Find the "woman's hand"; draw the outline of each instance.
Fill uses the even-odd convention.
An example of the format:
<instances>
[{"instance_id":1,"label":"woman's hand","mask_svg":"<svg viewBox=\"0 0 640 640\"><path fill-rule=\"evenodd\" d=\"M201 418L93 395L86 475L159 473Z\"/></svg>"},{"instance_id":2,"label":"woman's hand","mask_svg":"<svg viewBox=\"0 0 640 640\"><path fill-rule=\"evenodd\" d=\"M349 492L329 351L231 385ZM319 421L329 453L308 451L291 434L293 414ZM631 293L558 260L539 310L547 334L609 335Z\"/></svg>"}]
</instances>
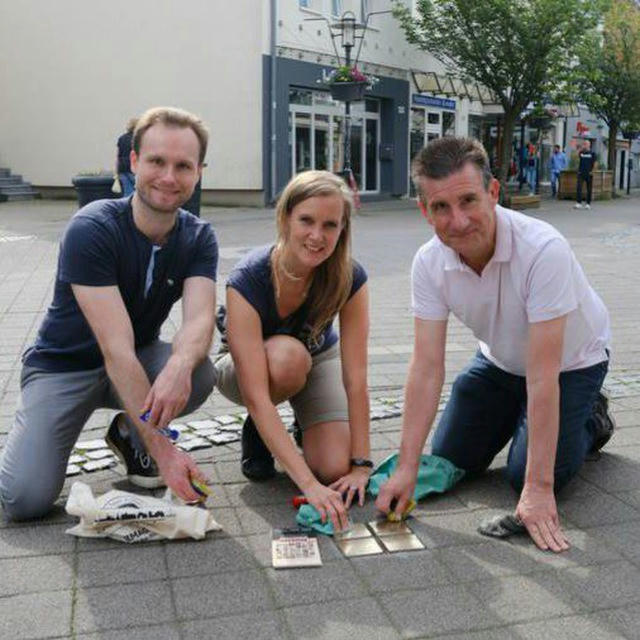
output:
<instances>
[{"instance_id":1,"label":"woman's hand","mask_svg":"<svg viewBox=\"0 0 640 640\"><path fill-rule=\"evenodd\" d=\"M365 498L365 491L369 480L370 470L368 467L353 467L351 471L331 484L330 488L335 490L345 497L346 494L345 506L348 510L357 494L358 497L358 504L363 507Z\"/></svg>"},{"instance_id":2,"label":"woman's hand","mask_svg":"<svg viewBox=\"0 0 640 640\"><path fill-rule=\"evenodd\" d=\"M316 481L312 486L304 491L304 493L309 503L315 507L320 514L323 524L329 517L336 532L348 528L348 520L347 511L340 493Z\"/></svg>"}]
</instances>

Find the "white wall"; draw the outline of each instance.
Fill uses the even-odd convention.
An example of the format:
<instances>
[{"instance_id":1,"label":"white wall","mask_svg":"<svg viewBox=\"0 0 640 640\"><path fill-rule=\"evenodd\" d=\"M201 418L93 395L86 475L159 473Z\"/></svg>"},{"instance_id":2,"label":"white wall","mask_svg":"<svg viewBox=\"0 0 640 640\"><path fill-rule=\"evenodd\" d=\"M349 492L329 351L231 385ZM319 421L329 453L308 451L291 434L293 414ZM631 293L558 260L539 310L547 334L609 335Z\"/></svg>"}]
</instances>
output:
<instances>
[{"instance_id":1,"label":"white wall","mask_svg":"<svg viewBox=\"0 0 640 640\"><path fill-rule=\"evenodd\" d=\"M183 107L200 115L210 128L211 138L203 187L215 189L262 189L262 52L267 50L264 25L268 23L269 0L111 0L105 3L82 0L19 0L0 0L0 166L9 166L35 184L46 186L67 186L78 171L114 167L116 140L128 119L151 106L165 104Z\"/></svg>"}]
</instances>

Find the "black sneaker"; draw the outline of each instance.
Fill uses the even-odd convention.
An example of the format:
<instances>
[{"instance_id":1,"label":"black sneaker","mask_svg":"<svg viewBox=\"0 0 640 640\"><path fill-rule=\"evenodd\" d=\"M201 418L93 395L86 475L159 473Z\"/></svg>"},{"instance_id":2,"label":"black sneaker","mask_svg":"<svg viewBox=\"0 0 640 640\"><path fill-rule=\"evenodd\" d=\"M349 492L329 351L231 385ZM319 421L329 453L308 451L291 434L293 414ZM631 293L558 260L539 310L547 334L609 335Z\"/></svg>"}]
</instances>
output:
<instances>
[{"instance_id":1,"label":"black sneaker","mask_svg":"<svg viewBox=\"0 0 640 640\"><path fill-rule=\"evenodd\" d=\"M299 448L303 449L303 437L302 430L296 417L292 425L293 436L294 440Z\"/></svg>"},{"instance_id":2,"label":"black sneaker","mask_svg":"<svg viewBox=\"0 0 640 640\"><path fill-rule=\"evenodd\" d=\"M149 489L164 487L165 483L161 476L155 463L147 452L134 447L130 437L121 435L117 425L118 420L122 413L118 413L111 422L105 439L108 446L118 458L125 468L128 480L134 485Z\"/></svg>"},{"instance_id":3,"label":"black sneaker","mask_svg":"<svg viewBox=\"0 0 640 640\"><path fill-rule=\"evenodd\" d=\"M262 440L250 415L248 415L244 422L242 430L241 447L242 451L241 458L241 468L243 475L252 481L257 482L265 481L275 476L275 466L273 456Z\"/></svg>"},{"instance_id":4,"label":"black sneaker","mask_svg":"<svg viewBox=\"0 0 640 640\"><path fill-rule=\"evenodd\" d=\"M590 453L594 453L603 448L610 439L615 429L615 420L608 411L609 403L609 395L602 389L599 393L592 415L592 419L595 425L595 439Z\"/></svg>"}]
</instances>

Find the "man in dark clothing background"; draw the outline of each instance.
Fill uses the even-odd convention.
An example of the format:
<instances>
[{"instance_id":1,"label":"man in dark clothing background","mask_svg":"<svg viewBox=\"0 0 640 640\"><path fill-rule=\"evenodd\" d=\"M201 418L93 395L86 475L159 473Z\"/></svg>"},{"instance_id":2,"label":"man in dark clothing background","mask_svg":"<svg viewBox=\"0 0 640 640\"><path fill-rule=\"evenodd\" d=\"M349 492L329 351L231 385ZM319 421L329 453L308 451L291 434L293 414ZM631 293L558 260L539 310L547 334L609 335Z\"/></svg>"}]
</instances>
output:
<instances>
[{"instance_id":1,"label":"man in dark clothing background","mask_svg":"<svg viewBox=\"0 0 640 640\"><path fill-rule=\"evenodd\" d=\"M575 208L583 208L582 198L582 188L583 182L586 183L587 191L586 203L584 208L591 209L592 189L592 183L593 179L592 174L596 159L595 154L591 149L591 141L585 140L579 153L579 162L577 178L577 201Z\"/></svg>"},{"instance_id":2,"label":"man in dark clothing background","mask_svg":"<svg viewBox=\"0 0 640 640\"><path fill-rule=\"evenodd\" d=\"M133 133L137 123L137 118L131 118L127 124L126 131L117 139L117 158L116 171L122 190L122 196L129 196L135 190L135 177L131 169L130 160L130 156L132 145Z\"/></svg>"}]
</instances>

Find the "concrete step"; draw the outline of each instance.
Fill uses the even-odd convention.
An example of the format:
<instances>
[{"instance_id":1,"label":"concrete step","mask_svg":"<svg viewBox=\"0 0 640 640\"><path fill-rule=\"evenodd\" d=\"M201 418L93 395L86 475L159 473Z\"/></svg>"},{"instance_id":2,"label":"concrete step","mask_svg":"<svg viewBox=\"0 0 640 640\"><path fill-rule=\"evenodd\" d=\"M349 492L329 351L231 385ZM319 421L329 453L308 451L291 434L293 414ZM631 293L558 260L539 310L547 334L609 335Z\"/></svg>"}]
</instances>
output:
<instances>
[{"instance_id":1,"label":"concrete step","mask_svg":"<svg viewBox=\"0 0 640 640\"><path fill-rule=\"evenodd\" d=\"M26 190L32 190L31 184L27 182L19 182L21 183L16 183L5 185L0 185L0 191L7 194L12 193L20 192Z\"/></svg>"},{"instance_id":2,"label":"concrete step","mask_svg":"<svg viewBox=\"0 0 640 640\"><path fill-rule=\"evenodd\" d=\"M0 167L0 177L5 177L10 175L10 171L8 168L4 168Z\"/></svg>"},{"instance_id":3,"label":"concrete step","mask_svg":"<svg viewBox=\"0 0 640 640\"><path fill-rule=\"evenodd\" d=\"M1 194L0 192L0 197L1 201L17 201L38 199L42 196L38 191L30 190L31 191L17 192L19 193Z\"/></svg>"},{"instance_id":4,"label":"concrete step","mask_svg":"<svg viewBox=\"0 0 640 640\"><path fill-rule=\"evenodd\" d=\"M18 184L22 183L22 176L9 175L11 176L0 176L0 188L6 186Z\"/></svg>"}]
</instances>

